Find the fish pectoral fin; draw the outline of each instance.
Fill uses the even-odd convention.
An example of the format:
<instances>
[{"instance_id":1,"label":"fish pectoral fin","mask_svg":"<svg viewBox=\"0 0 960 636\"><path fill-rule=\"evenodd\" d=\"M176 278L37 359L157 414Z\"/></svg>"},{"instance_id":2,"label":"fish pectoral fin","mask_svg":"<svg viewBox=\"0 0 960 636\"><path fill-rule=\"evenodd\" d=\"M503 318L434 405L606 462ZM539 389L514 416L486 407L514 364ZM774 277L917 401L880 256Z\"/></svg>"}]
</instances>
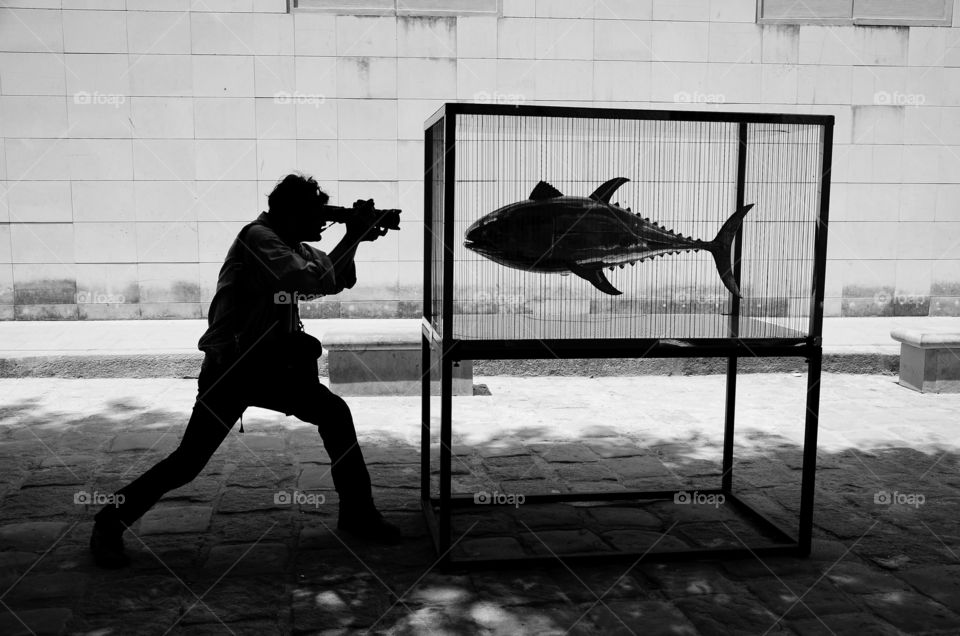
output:
<instances>
[{"instance_id":1,"label":"fish pectoral fin","mask_svg":"<svg viewBox=\"0 0 960 636\"><path fill-rule=\"evenodd\" d=\"M564 195L552 185L544 181L540 181L531 192L529 196L529 200L538 200L560 197Z\"/></svg>"},{"instance_id":2,"label":"fish pectoral fin","mask_svg":"<svg viewBox=\"0 0 960 636\"><path fill-rule=\"evenodd\" d=\"M622 177L618 177L609 180L600 185L589 197L594 200L609 203L609 199L616 190L630 179Z\"/></svg>"},{"instance_id":3,"label":"fish pectoral fin","mask_svg":"<svg viewBox=\"0 0 960 636\"><path fill-rule=\"evenodd\" d=\"M623 293L614 287L605 276L602 269L590 269L576 264L572 264L568 267L573 273L588 281L598 289L603 292L610 295L619 295Z\"/></svg>"}]
</instances>

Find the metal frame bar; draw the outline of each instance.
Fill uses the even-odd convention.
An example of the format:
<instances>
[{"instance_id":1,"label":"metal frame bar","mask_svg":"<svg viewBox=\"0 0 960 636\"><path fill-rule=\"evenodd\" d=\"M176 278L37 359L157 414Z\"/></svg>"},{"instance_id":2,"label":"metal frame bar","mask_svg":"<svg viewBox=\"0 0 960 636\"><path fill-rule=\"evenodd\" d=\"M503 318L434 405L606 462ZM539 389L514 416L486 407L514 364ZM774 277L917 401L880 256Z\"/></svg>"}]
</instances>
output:
<instances>
[{"instance_id":1,"label":"metal frame bar","mask_svg":"<svg viewBox=\"0 0 960 636\"><path fill-rule=\"evenodd\" d=\"M455 139L456 117L444 118L444 167L443 256L442 341L442 349L440 355L441 414L440 449L440 497L448 512L440 517L438 527L438 539L440 545L450 545L451 527L451 520L449 512L449 502L451 497L452 423L452 374L453 360L449 354L452 342L451 327L453 323L454 223L454 211L456 172L455 151Z\"/></svg>"},{"instance_id":2,"label":"metal frame bar","mask_svg":"<svg viewBox=\"0 0 960 636\"><path fill-rule=\"evenodd\" d=\"M732 548L696 548L681 550L660 550L641 552L614 550L599 552L533 555L517 557L506 557L495 559L470 557L453 559L450 554L451 543L442 543L437 530L444 515L440 498L428 498L423 501L425 517L436 550L441 556L440 563L442 567L494 567L499 566L514 567L519 565L552 562L558 559L564 562L621 562L625 559L643 560L649 562L692 559L745 558L754 555L806 556L802 542L751 506L735 494L720 489L699 489L700 494L723 494L732 505L740 511L758 527L774 537L770 544ZM617 491L611 492L573 493L549 495L527 495L525 505L588 501L633 502L640 500L671 500L676 491ZM454 508L465 508L475 504L473 497L460 495L449 497L447 515Z\"/></svg>"},{"instance_id":3,"label":"metal frame bar","mask_svg":"<svg viewBox=\"0 0 960 636\"><path fill-rule=\"evenodd\" d=\"M739 558L760 555L808 556L811 545L820 381L822 370L822 323L833 128L834 116L610 109L446 103L426 121L424 210L430 210L433 200L432 126L443 119L444 133L442 333L437 334L431 323L433 270L432 214L425 214L423 354L421 461L421 504L442 568L454 565L469 567L509 566L555 560L593 563L634 558L650 561L689 559ZM810 326L807 336L783 338L739 338L739 299L733 299L729 338L668 339L504 340L464 340L452 338L453 302L453 250L456 120L457 114L478 114L738 122L737 207L743 206L745 194L747 133L749 123L791 123L823 126L820 203L815 244ZM474 504L472 497L454 496L451 489L452 431L452 369L455 362L467 359L549 359L562 358L600 357L609 358L648 357L728 357L721 487L698 492L723 494L748 519L778 539L780 544L726 548L700 548L640 553L617 551L491 559L452 559L452 509ZM793 536L734 494L732 476L736 402L737 361L739 357L804 357L809 361L798 533ZM439 497L432 496L430 474L430 368L438 344L440 383L440 474ZM622 501L671 498L676 491L620 491L526 496L526 504L571 501ZM742 229L734 241L734 276L739 281Z\"/></svg>"},{"instance_id":4,"label":"metal frame bar","mask_svg":"<svg viewBox=\"0 0 960 636\"><path fill-rule=\"evenodd\" d=\"M446 352L456 360L500 359L562 359L591 357L614 358L634 358L645 357L668 358L711 357L805 357L814 351L814 345L808 337L775 341L767 339L696 339L684 341L665 339L619 339L568 341L558 340L489 340L479 341L452 339Z\"/></svg>"},{"instance_id":5,"label":"metal frame bar","mask_svg":"<svg viewBox=\"0 0 960 636\"><path fill-rule=\"evenodd\" d=\"M834 115L812 115L780 113L732 112L701 111L659 110L531 105L483 104L458 102L446 102L425 121L425 128L444 118L454 118L458 115L501 115L638 120L654 120L733 123L786 123L812 125L833 125Z\"/></svg>"},{"instance_id":6,"label":"metal frame bar","mask_svg":"<svg viewBox=\"0 0 960 636\"><path fill-rule=\"evenodd\" d=\"M432 352L431 335L425 327L422 331L421 348L421 449L426 448L429 452L421 454L421 499L429 498L430 494L430 452L431 409L430 398L431 394ZM432 328L432 304L433 222L432 215L424 213L423 259L424 257L422 323ZM430 210L433 200L434 160L432 156L433 138L432 130L428 128L425 132L424 175L424 189L423 210Z\"/></svg>"},{"instance_id":7,"label":"metal frame bar","mask_svg":"<svg viewBox=\"0 0 960 636\"><path fill-rule=\"evenodd\" d=\"M803 457L801 475L800 527L799 540L804 556L810 553L812 542L812 524L815 488L816 453L819 422L820 387L822 373L822 335L829 211L829 198L831 186L833 123L829 122L823 129L821 165L820 207L815 236L814 277L812 295L811 319L809 332L815 344L814 351L808 359L808 375Z\"/></svg>"},{"instance_id":8,"label":"metal frame bar","mask_svg":"<svg viewBox=\"0 0 960 636\"><path fill-rule=\"evenodd\" d=\"M722 487L729 492L732 488L733 468L733 453L735 424L738 357L734 354L728 358L726 381L726 391L724 433L722 456ZM746 166L748 123L740 122L738 126L736 193L735 207L738 211L745 203ZM732 264L734 278L739 289L741 281L741 257L743 229L741 225L736 234L733 245L733 260ZM729 336L734 339L739 339L740 329L740 297L731 296L730 331Z\"/></svg>"}]
</instances>

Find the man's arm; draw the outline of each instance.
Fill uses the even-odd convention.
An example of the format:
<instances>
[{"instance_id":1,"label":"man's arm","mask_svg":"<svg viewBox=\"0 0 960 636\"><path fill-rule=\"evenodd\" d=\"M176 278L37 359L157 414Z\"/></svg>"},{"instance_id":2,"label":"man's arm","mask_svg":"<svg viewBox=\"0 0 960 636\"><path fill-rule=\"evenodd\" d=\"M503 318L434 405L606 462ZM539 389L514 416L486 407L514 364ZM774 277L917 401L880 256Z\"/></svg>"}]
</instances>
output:
<instances>
[{"instance_id":1,"label":"man's arm","mask_svg":"<svg viewBox=\"0 0 960 636\"><path fill-rule=\"evenodd\" d=\"M249 261L267 286L276 291L284 291L311 294L332 294L339 291L335 277L335 269L329 264L318 258L307 258L286 244L271 229L255 226L246 234L244 243L249 253Z\"/></svg>"},{"instance_id":2,"label":"man's arm","mask_svg":"<svg viewBox=\"0 0 960 636\"><path fill-rule=\"evenodd\" d=\"M345 288L352 288L356 282L355 254L360 243L366 241L373 241L386 233L386 229L381 230L375 227L368 227L362 224L347 222L345 235L329 254L334 270L335 279L338 287L336 293ZM373 199L369 200L359 200L354 203L354 208L368 207L373 209Z\"/></svg>"},{"instance_id":3,"label":"man's arm","mask_svg":"<svg viewBox=\"0 0 960 636\"><path fill-rule=\"evenodd\" d=\"M360 242L360 236L348 229L345 235L329 254L335 273L335 278L341 290L345 288L352 288L356 281L355 254Z\"/></svg>"},{"instance_id":4,"label":"man's arm","mask_svg":"<svg viewBox=\"0 0 960 636\"><path fill-rule=\"evenodd\" d=\"M356 282L355 254L356 246L351 251L346 244L341 251L336 248L329 255L305 243L301 243L299 247L301 254L307 259L318 265L321 270L333 272L333 277L335 281L335 289L328 293L335 294L346 288L352 288Z\"/></svg>"}]
</instances>

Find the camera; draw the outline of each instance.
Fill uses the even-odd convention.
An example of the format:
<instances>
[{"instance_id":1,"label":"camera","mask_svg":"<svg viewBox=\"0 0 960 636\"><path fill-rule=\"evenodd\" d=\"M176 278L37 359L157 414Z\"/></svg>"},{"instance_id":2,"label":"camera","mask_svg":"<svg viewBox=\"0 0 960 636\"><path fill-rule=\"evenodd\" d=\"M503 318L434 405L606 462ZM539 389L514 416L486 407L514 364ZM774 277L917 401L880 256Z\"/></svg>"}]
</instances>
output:
<instances>
[{"instance_id":1,"label":"camera","mask_svg":"<svg viewBox=\"0 0 960 636\"><path fill-rule=\"evenodd\" d=\"M370 199L356 201L352 208L329 205L324 205L311 217L308 241L319 241L322 233L334 223L341 223L354 225L364 230L361 240L372 240L385 234L389 230L400 230L400 209L377 209L374 205L374 201Z\"/></svg>"}]
</instances>

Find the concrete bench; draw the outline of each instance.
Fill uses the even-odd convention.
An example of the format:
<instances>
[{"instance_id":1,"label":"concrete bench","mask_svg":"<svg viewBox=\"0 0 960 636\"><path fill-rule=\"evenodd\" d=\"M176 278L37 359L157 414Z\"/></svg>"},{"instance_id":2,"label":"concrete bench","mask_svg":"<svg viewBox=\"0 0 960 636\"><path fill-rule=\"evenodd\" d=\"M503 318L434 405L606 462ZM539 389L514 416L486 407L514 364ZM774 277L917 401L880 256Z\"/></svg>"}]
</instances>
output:
<instances>
[{"instance_id":1,"label":"concrete bench","mask_svg":"<svg viewBox=\"0 0 960 636\"><path fill-rule=\"evenodd\" d=\"M891 337L901 343L899 384L924 393L929 392L935 393L960 392L960 332L941 332L912 329L896 329L891 332Z\"/></svg>"},{"instance_id":2,"label":"concrete bench","mask_svg":"<svg viewBox=\"0 0 960 636\"><path fill-rule=\"evenodd\" d=\"M330 388L337 393L350 396L395 395L421 395L421 336L418 324L417 329L380 327L374 330L367 329L335 328L324 333L322 339L323 346L329 355L327 363ZM472 361L462 361L454 367L453 382L453 395L473 395L472 370ZM439 375L433 372L432 393L439 394Z\"/></svg>"}]
</instances>

